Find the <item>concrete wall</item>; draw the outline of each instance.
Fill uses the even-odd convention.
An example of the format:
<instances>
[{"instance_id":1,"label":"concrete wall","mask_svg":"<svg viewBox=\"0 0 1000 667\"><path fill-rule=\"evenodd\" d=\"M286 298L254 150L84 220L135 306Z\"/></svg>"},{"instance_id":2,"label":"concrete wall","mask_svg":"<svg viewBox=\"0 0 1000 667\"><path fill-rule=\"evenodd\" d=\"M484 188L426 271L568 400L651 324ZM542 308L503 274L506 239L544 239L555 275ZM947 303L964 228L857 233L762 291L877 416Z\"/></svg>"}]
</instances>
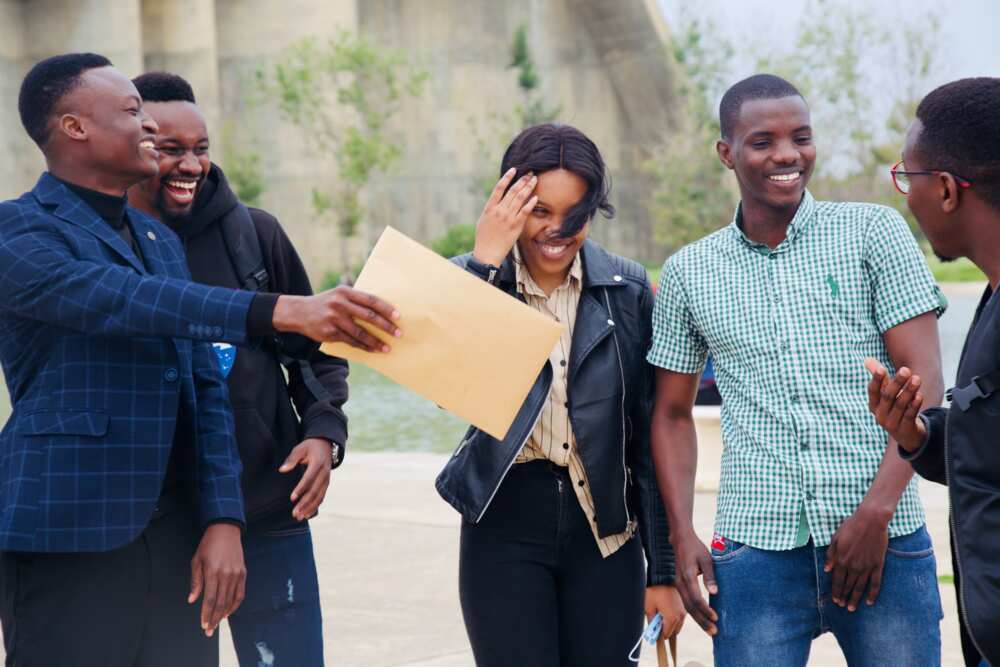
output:
<instances>
[{"instance_id":1,"label":"concrete wall","mask_svg":"<svg viewBox=\"0 0 1000 667\"><path fill-rule=\"evenodd\" d=\"M620 212L615 220L597 222L594 234L615 249L636 256L654 254L646 211L644 183L638 173L645 151L669 124L673 105L673 73L668 66L664 30L655 6L643 0L510 0L501 4L482 0L369 0L359 4L360 29L383 44L414 54L430 75L424 99L406 104L397 122L406 150L397 173L377 182L368 197L376 228L389 221L422 239L435 238L450 224L475 222L483 204L482 195L474 186L475 177L496 176L503 151L512 136L495 133L503 124L489 120L497 112L507 113L524 101L516 84L516 72L509 69L511 39L518 26L527 24L530 47L541 77L541 92L549 106L563 106L559 120L579 127L598 144L611 170L614 184L613 199ZM485 155L476 148L476 136L486 136L493 143Z\"/></svg>"},{"instance_id":2,"label":"concrete wall","mask_svg":"<svg viewBox=\"0 0 1000 667\"><path fill-rule=\"evenodd\" d=\"M365 195L370 220L350 245L350 254L359 259L387 223L427 243L453 224L475 222L483 203L477 180L495 176L503 150L518 127L499 120L524 101L509 65L511 39L517 27L525 23L548 106L562 105L561 121L576 125L596 141L612 170L617 219L595 224L595 236L622 253L658 261L645 208L647 185L639 167L670 123L674 107L674 74L668 64L665 30L654 0L406 0L0 0L0 149L13 158L0 162L0 197L14 196L32 185L43 165L37 150L24 135L16 115L16 91L25 70L41 57L72 50L92 50L108 55L128 76L150 69L171 69L191 81L209 120L214 158L225 166L224 142L239 152L260 154L265 191L262 204L278 216L297 244L315 281L340 263L337 235L331 224L314 220L309 191L337 179L334 164L311 150L310 138L280 119L273 105L257 104L249 76L303 36L328 39L343 30L360 31L384 47L402 50L430 75L422 99L406 101L393 129L405 149L393 173L377 178Z\"/></svg>"}]
</instances>

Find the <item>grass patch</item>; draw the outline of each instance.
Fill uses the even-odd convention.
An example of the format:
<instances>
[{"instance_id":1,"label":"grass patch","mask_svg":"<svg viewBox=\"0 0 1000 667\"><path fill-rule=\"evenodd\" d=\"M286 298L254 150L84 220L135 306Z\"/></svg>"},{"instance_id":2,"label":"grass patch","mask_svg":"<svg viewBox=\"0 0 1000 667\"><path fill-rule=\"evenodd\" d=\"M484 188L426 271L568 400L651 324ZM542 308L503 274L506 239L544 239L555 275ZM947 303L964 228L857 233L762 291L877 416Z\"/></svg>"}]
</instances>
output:
<instances>
[{"instance_id":1,"label":"grass patch","mask_svg":"<svg viewBox=\"0 0 1000 667\"><path fill-rule=\"evenodd\" d=\"M961 258L952 262L943 262L933 255L928 255L926 259L936 281L940 283L951 282L986 282L986 277L980 269L967 258Z\"/></svg>"},{"instance_id":2,"label":"grass patch","mask_svg":"<svg viewBox=\"0 0 1000 667\"><path fill-rule=\"evenodd\" d=\"M661 269L660 267L652 268L647 267L647 272L650 282L654 285L658 285Z\"/></svg>"}]
</instances>

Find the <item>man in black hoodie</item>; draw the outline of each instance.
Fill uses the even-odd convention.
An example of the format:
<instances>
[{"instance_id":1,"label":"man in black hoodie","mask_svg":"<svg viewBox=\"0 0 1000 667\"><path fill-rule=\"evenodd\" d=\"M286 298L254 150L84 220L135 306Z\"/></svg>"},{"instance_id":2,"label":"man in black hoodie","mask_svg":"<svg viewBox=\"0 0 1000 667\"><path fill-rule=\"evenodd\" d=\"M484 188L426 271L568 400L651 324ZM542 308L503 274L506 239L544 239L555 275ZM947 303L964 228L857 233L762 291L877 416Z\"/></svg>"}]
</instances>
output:
<instances>
[{"instance_id":1,"label":"man in black hoodie","mask_svg":"<svg viewBox=\"0 0 1000 667\"><path fill-rule=\"evenodd\" d=\"M215 344L223 374L227 376L242 464L247 521L244 545L247 572L246 597L238 612L230 617L230 627L241 666L252 667L277 657L282 664L323 665L322 626L316 570L307 519L315 514L327 490L331 470L342 462L347 435L343 404L347 398L347 362L322 354L313 342L293 334L282 334L260 346L235 348L226 344ZM189 84L177 75L154 71L133 80L148 112L158 123L159 174L129 190L130 203L167 224L181 237L194 281L233 288L247 287L235 245L255 246L239 233L256 234L265 273L255 274L256 283L248 286L282 294L311 295L311 286L299 256L276 219L264 211L242 206L219 167L210 162L207 128ZM281 365L289 371L287 384Z\"/></svg>"}]
</instances>

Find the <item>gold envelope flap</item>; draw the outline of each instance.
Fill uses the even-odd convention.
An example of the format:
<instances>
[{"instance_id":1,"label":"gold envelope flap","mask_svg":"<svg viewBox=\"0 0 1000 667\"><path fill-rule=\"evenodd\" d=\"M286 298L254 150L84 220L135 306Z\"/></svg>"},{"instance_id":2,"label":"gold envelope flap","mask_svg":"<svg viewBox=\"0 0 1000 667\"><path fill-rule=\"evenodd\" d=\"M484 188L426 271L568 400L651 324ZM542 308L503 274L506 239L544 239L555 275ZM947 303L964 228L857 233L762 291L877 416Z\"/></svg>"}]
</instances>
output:
<instances>
[{"instance_id":1,"label":"gold envelope flap","mask_svg":"<svg viewBox=\"0 0 1000 667\"><path fill-rule=\"evenodd\" d=\"M417 243L391 227L386 228L374 248L354 287L376 295L395 306L401 316L397 323L405 335L397 339L363 322L359 323L393 348L390 353L369 353L343 343L326 343L321 348L326 354L361 362L497 438L502 440L562 332L563 326Z\"/></svg>"}]
</instances>

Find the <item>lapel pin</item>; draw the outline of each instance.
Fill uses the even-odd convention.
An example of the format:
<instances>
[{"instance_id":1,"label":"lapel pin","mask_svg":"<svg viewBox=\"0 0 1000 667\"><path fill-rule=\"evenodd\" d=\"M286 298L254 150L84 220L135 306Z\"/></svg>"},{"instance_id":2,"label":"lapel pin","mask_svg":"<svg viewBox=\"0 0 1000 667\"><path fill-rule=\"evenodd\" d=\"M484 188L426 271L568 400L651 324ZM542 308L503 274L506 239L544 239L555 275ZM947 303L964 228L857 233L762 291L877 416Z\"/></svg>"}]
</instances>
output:
<instances>
[{"instance_id":1,"label":"lapel pin","mask_svg":"<svg viewBox=\"0 0 1000 667\"><path fill-rule=\"evenodd\" d=\"M148 231L147 233L147 237L151 240L156 240L156 236L154 232L152 231Z\"/></svg>"}]
</instances>

